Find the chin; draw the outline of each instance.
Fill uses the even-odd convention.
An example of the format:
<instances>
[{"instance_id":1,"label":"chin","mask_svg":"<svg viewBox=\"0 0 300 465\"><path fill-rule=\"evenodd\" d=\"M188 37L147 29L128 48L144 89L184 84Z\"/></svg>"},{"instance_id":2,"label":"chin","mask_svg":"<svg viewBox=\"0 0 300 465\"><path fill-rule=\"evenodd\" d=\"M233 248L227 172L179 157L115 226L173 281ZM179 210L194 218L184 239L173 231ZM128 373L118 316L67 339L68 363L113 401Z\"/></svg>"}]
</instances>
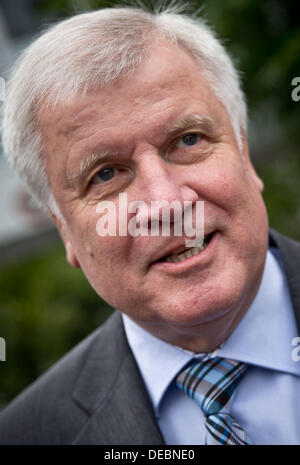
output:
<instances>
[{"instance_id":1,"label":"chin","mask_svg":"<svg viewBox=\"0 0 300 465\"><path fill-rule=\"evenodd\" d=\"M230 307L224 305L220 305L215 302L213 306L205 307L201 307L197 306L191 310L190 308L185 311L178 312L173 314L173 319L172 317L169 319L170 323L176 326L189 327L197 327L208 324L213 324L213 322L223 318L230 315L234 309L234 306Z\"/></svg>"},{"instance_id":2,"label":"chin","mask_svg":"<svg viewBox=\"0 0 300 465\"><path fill-rule=\"evenodd\" d=\"M178 326L197 326L212 323L215 321L228 318L233 319L240 311L243 315L251 303L253 297L250 289L247 288L247 283L236 279L231 282L227 280L220 281L213 286L203 288L183 293L180 297L177 293L177 298L168 299L160 307L160 317L171 325Z\"/></svg>"}]
</instances>

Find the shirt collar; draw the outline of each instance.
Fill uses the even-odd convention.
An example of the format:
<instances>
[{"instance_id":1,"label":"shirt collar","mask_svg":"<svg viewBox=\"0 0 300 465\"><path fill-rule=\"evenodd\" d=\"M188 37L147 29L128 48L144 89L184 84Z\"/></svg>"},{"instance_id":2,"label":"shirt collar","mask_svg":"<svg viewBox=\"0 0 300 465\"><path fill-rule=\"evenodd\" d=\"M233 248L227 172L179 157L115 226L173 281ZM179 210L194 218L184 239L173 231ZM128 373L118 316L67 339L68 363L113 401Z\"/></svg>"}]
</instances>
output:
<instances>
[{"instance_id":1,"label":"shirt collar","mask_svg":"<svg viewBox=\"0 0 300 465\"><path fill-rule=\"evenodd\" d=\"M261 284L258 292L248 311L230 336L214 354L223 357L231 358L255 365L274 370L286 372L300 376L300 366L292 358L292 339L297 336L298 332L286 277L282 267L281 259L278 250L270 249L267 254L265 268Z\"/></svg>"},{"instance_id":2,"label":"shirt collar","mask_svg":"<svg viewBox=\"0 0 300 465\"><path fill-rule=\"evenodd\" d=\"M280 257L275 258L272 252L268 250L263 277L258 293L244 317L227 340L209 356L226 357L266 368L285 372L300 376L300 366L292 360L292 340L298 333L286 278L281 266ZM125 330L129 344L137 362L153 405L156 416L159 417L159 406L162 398L169 385L180 370L193 358L202 358L208 354L197 354L172 345L154 336L139 326L127 316L122 314Z\"/></svg>"},{"instance_id":3,"label":"shirt collar","mask_svg":"<svg viewBox=\"0 0 300 465\"><path fill-rule=\"evenodd\" d=\"M151 334L139 326L128 317L122 313L127 338L134 355L147 389L153 405L156 416L158 417L159 404L164 394L170 383L183 366L193 357L193 354L180 348L167 343Z\"/></svg>"}]
</instances>

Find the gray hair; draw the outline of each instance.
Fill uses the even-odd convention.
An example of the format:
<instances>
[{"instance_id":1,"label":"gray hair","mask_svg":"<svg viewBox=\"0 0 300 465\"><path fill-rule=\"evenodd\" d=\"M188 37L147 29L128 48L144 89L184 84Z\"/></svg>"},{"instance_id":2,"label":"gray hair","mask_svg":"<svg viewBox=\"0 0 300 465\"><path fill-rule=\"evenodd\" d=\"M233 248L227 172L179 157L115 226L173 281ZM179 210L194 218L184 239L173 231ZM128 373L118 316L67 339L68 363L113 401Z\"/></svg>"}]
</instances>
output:
<instances>
[{"instance_id":1,"label":"gray hair","mask_svg":"<svg viewBox=\"0 0 300 465\"><path fill-rule=\"evenodd\" d=\"M164 37L190 53L198 63L217 97L223 104L229 115L241 151L241 130L246 132L247 120L247 111L244 96L240 86L239 77L228 54L203 19L192 18L178 13L172 8L159 12L151 13L138 8L123 7L105 9L77 15L52 26L25 50L15 65L7 89L7 97L4 106L3 129L3 147L8 159L25 183L33 196L41 207L52 212L62 218L50 187L42 154L42 144L37 122L38 110L43 102L52 107L62 101L69 101L77 95L86 93L89 89L104 86L132 71L140 64L151 48L153 37Z\"/></svg>"}]
</instances>

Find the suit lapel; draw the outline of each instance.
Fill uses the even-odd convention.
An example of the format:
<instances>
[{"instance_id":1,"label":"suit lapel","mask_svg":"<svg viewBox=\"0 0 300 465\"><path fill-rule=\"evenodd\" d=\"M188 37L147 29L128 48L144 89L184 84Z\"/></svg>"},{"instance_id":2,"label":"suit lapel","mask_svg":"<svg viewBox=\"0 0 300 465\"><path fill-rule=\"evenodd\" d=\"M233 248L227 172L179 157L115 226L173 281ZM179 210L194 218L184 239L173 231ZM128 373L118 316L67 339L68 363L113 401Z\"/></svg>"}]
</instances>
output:
<instances>
[{"instance_id":1,"label":"suit lapel","mask_svg":"<svg viewBox=\"0 0 300 465\"><path fill-rule=\"evenodd\" d=\"M300 335L300 243L294 240L288 238L271 229L269 238L270 246L274 246L279 248L281 253L282 258L285 268L288 283L295 314L296 321L299 333Z\"/></svg>"},{"instance_id":2,"label":"suit lapel","mask_svg":"<svg viewBox=\"0 0 300 465\"><path fill-rule=\"evenodd\" d=\"M73 444L99 444L110 445L149 444L153 445L158 444L163 445L164 441L156 422L150 401L140 374L126 338L121 317L117 312L107 322L101 329L101 337L97 337L73 391L73 400L90 415L90 419L73 442Z\"/></svg>"}]
</instances>

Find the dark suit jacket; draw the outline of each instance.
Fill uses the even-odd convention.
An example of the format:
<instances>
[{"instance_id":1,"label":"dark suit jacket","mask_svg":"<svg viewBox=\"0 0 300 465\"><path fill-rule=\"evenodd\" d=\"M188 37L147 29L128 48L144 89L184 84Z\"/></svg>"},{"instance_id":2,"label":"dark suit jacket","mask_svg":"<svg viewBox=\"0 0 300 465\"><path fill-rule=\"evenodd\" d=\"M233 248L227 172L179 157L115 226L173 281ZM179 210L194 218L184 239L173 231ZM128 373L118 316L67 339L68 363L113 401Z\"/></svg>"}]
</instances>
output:
<instances>
[{"instance_id":1,"label":"dark suit jacket","mask_svg":"<svg viewBox=\"0 0 300 465\"><path fill-rule=\"evenodd\" d=\"M0 444L54 444L153 445L163 445L164 441L154 416L150 401L134 358L128 345L120 314L115 312L109 320L70 352L33 384L22 393L7 407L0 413ZM298 327L300 323L300 244L271 230L269 244L280 248L286 271Z\"/></svg>"}]
</instances>

